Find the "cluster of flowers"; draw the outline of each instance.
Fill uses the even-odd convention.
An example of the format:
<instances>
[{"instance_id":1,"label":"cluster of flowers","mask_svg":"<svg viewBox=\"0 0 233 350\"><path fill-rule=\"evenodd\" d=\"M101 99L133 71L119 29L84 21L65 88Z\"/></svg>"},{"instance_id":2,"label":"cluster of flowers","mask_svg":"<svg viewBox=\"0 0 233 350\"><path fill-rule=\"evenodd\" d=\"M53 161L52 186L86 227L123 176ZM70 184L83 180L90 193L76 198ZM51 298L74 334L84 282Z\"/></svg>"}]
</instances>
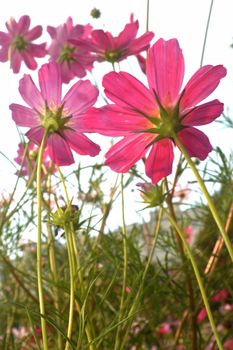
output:
<instances>
[{"instance_id":1,"label":"cluster of flowers","mask_svg":"<svg viewBox=\"0 0 233 350\"><path fill-rule=\"evenodd\" d=\"M38 73L40 90L36 87L30 75L24 75L19 84L20 94L29 107L13 103L10 107L13 119L18 126L30 128L26 135L31 142L40 145L44 136L46 136L46 150L53 163L60 166L73 164L74 160L71 149L81 155L96 156L100 151L100 147L89 139L84 133L97 133L113 137L123 137L106 152L106 165L116 172L125 173L142 158L146 158L145 163L146 174L154 184L171 173L174 156L174 149L178 137L190 156L204 160L212 149L208 136L194 127L210 123L222 114L223 105L218 99L199 104L215 90L221 80L226 74L226 69L221 65L214 66L210 65L201 66L182 89L185 68L183 55L177 39L164 40L160 38L150 48L150 43L154 35L151 31L137 38L139 24L131 15L131 20L117 37L102 30L93 30L90 25L74 25L71 18L57 28L48 26L47 30L53 40L47 49L45 43L38 45L31 43L43 33L41 25L29 30L30 20L29 16L22 16L18 23L13 19L6 23L8 33L0 32L0 60L4 62L10 59L12 69L15 73L19 72L22 60L31 69L37 69L35 58L50 54L49 63L43 64ZM110 72L103 77L103 85L106 97L113 102L96 109L94 105L98 97L98 89L88 80L78 80L62 98L62 83L67 83L75 77L82 78L93 68L94 61L107 61L113 64L133 55L137 56L149 82L147 86L127 72ZM148 49L145 62L140 53Z\"/></svg>"}]
</instances>

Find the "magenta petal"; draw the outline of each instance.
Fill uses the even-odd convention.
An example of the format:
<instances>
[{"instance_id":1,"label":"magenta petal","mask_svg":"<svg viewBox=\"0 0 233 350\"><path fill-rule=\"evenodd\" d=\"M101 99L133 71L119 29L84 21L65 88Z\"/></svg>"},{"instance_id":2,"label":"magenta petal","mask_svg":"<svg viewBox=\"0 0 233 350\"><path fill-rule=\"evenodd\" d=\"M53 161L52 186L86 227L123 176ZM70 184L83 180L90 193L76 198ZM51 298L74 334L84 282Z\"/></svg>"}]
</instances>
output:
<instances>
[{"instance_id":1,"label":"magenta petal","mask_svg":"<svg viewBox=\"0 0 233 350\"><path fill-rule=\"evenodd\" d=\"M17 50L13 49L12 49L10 57L11 67L14 73L19 73L21 65L22 59L21 55L20 54Z\"/></svg>"},{"instance_id":2,"label":"magenta petal","mask_svg":"<svg viewBox=\"0 0 233 350\"><path fill-rule=\"evenodd\" d=\"M0 50L0 61L3 62L7 62L9 58L9 50L8 46L3 46Z\"/></svg>"},{"instance_id":3,"label":"magenta petal","mask_svg":"<svg viewBox=\"0 0 233 350\"><path fill-rule=\"evenodd\" d=\"M34 127L29 130L26 134L26 135L30 141L33 141L31 142L38 144L36 145L40 145L43 138L43 137L45 130L44 128L43 130L43 128L39 126L40 127Z\"/></svg>"},{"instance_id":4,"label":"magenta petal","mask_svg":"<svg viewBox=\"0 0 233 350\"><path fill-rule=\"evenodd\" d=\"M30 30L25 34L25 38L29 41L31 41L35 40L41 36L42 34L42 26L39 25L35 27Z\"/></svg>"},{"instance_id":5,"label":"magenta petal","mask_svg":"<svg viewBox=\"0 0 233 350\"><path fill-rule=\"evenodd\" d=\"M33 56L28 52L27 51L23 51L21 54L24 61L26 65L29 69L34 70L37 68L37 63Z\"/></svg>"},{"instance_id":6,"label":"magenta petal","mask_svg":"<svg viewBox=\"0 0 233 350\"><path fill-rule=\"evenodd\" d=\"M46 54L46 43L43 43L39 45L30 43L28 46L28 52L32 55L36 57L39 57L40 58L45 56Z\"/></svg>"},{"instance_id":7,"label":"magenta petal","mask_svg":"<svg viewBox=\"0 0 233 350\"><path fill-rule=\"evenodd\" d=\"M149 115L154 116L158 113L158 108L154 97L150 90L144 86L141 82L128 73L124 72L118 73L112 72L104 76L103 80L103 84L107 97L120 106L125 106L135 111Z\"/></svg>"},{"instance_id":8,"label":"magenta petal","mask_svg":"<svg viewBox=\"0 0 233 350\"><path fill-rule=\"evenodd\" d=\"M223 103L219 102L216 98L216 100L211 101L193 108L190 112L188 112L182 120L182 124L184 125L191 126L197 126L204 125L210 123L218 117L220 116L223 111L224 107Z\"/></svg>"},{"instance_id":9,"label":"magenta petal","mask_svg":"<svg viewBox=\"0 0 233 350\"><path fill-rule=\"evenodd\" d=\"M45 103L43 97L42 97L40 92L34 83L30 75L24 75L24 76L20 81L19 86L19 90L22 97L27 104L31 107L39 111L44 108Z\"/></svg>"},{"instance_id":10,"label":"magenta petal","mask_svg":"<svg viewBox=\"0 0 233 350\"><path fill-rule=\"evenodd\" d=\"M100 151L100 147L89 139L84 135L80 133L75 132L71 130L65 130L64 133L64 137L68 142L68 143L73 150L79 154L84 155L96 156Z\"/></svg>"},{"instance_id":11,"label":"magenta petal","mask_svg":"<svg viewBox=\"0 0 233 350\"><path fill-rule=\"evenodd\" d=\"M105 164L109 166L113 170L117 172L124 173L128 171L137 161L144 157L147 151L147 147L150 143L153 140L154 136L147 134L137 134L135 135L131 135L124 138L111 147L109 151L105 154L106 159Z\"/></svg>"},{"instance_id":12,"label":"magenta petal","mask_svg":"<svg viewBox=\"0 0 233 350\"><path fill-rule=\"evenodd\" d=\"M104 51L108 49L110 51L113 46L113 42L112 44L111 36L106 33L102 30L94 30L91 35L92 37L92 42L99 47Z\"/></svg>"},{"instance_id":13,"label":"magenta petal","mask_svg":"<svg viewBox=\"0 0 233 350\"><path fill-rule=\"evenodd\" d=\"M51 63L45 64L40 68L39 73L39 82L42 94L43 97L46 101L49 107L54 108L54 106L58 107L61 103L61 76L60 69L57 63L52 61Z\"/></svg>"},{"instance_id":14,"label":"magenta petal","mask_svg":"<svg viewBox=\"0 0 233 350\"><path fill-rule=\"evenodd\" d=\"M0 31L0 45L2 46L4 45L9 46L10 42L11 42L11 38L9 34L4 32Z\"/></svg>"},{"instance_id":15,"label":"magenta petal","mask_svg":"<svg viewBox=\"0 0 233 350\"><path fill-rule=\"evenodd\" d=\"M118 47L127 47L130 42L136 37L138 31L139 25L138 21L134 21L136 22L126 24L124 28L119 34L117 40Z\"/></svg>"},{"instance_id":16,"label":"magenta petal","mask_svg":"<svg viewBox=\"0 0 233 350\"><path fill-rule=\"evenodd\" d=\"M18 23L18 32L19 34L23 34L28 31L30 24L31 21L29 16L25 15L23 16L21 16Z\"/></svg>"},{"instance_id":17,"label":"magenta petal","mask_svg":"<svg viewBox=\"0 0 233 350\"><path fill-rule=\"evenodd\" d=\"M165 107L173 107L177 103L184 75L184 60L183 56L182 51L179 46L177 39L171 39L167 41L160 39L151 47L148 52L147 71L147 75L150 88L155 91L161 103Z\"/></svg>"},{"instance_id":18,"label":"magenta petal","mask_svg":"<svg viewBox=\"0 0 233 350\"><path fill-rule=\"evenodd\" d=\"M131 43L129 48L128 50L129 54L137 55L138 54L143 51L147 50L149 48L150 42L153 38L154 37L154 33L152 32L146 32L146 33L141 36L142 37L137 38Z\"/></svg>"},{"instance_id":19,"label":"magenta petal","mask_svg":"<svg viewBox=\"0 0 233 350\"><path fill-rule=\"evenodd\" d=\"M9 107L12 112L12 117L14 121L18 126L29 127L36 127L40 125L40 120L38 116L35 111L27 107L16 104L11 104Z\"/></svg>"},{"instance_id":20,"label":"magenta petal","mask_svg":"<svg viewBox=\"0 0 233 350\"><path fill-rule=\"evenodd\" d=\"M221 79L225 76L227 72L225 68L221 65L213 66L207 65L202 67L196 72L185 86L183 95L180 102L180 109L181 111L194 106L203 100L211 94L215 90L219 83Z\"/></svg>"},{"instance_id":21,"label":"magenta petal","mask_svg":"<svg viewBox=\"0 0 233 350\"><path fill-rule=\"evenodd\" d=\"M74 159L72 153L68 144L66 140L62 138L59 134L55 133L51 133L53 134L50 134L47 140L47 150L49 155L51 159L56 165L63 166L69 165L73 163L74 163Z\"/></svg>"},{"instance_id":22,"label":"magenta petal","mask_svg":"<svg viewBox=\"0 0 233 350\"><path fill-rule=\"evenodd\" d=\"M173 148L172 142L168 139L162 139L154 144L146 160L146 175L151 179L153 183L157 183L158 182L163 178L171 174L172 170L172 166L174 157Z\"/></svg>"},{"instance_id":23,"label":"magenta petal","mask_svg":"<svg viewBox=\"0 0 233 350\"><path fill-rule=\"evenodd\" d=\"M185 148L188 153L190 157L196 157L200 159L200 160L204 160L212 150L212 147L207 136L204 133L197 129L192 127L188 127L180 131L177 136L179 137L179 139Z\"/></svg>"},{"instance_id":24,"label":"magenta petal","mask_svg":"<svg viewBox=\"0 0 233 350\"><path fill-rule=\"evenodd\" d=\"M80 127L87 132L96 132L108 136L123 136L138 130L143 130L147 129L151 127L151 123L143 116L139 114L116 105L107 105L103 107L98 109L94 108L89 109L84 115L82 119L75 119L74 124L76 129L79 129Z\"/></svg>"},{"instance_id":25,"label":"magenta petal","mask_svg":"<svg viewBox=\"0 0 233 350\"><path fill-rule=\"evenodd\" d=\"M96 87L92 85L90 81L86 80L87 81L79 81L72 86L63 99L62 103L64 103L64 107L67 108L68 112L74 116L76 115L74 114L79 114L84 112L89 108L96 102L98 95L98 91Z\"/></svg>"}]
</instances>

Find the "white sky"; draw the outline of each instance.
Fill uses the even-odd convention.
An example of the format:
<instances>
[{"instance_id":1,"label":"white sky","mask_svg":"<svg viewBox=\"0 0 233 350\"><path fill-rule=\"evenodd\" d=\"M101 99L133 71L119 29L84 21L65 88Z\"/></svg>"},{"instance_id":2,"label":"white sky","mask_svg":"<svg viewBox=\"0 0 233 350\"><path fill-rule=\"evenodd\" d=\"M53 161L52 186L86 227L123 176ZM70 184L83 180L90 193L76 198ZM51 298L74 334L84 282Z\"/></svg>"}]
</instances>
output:
<instances>
[{"instance_id":1,"label":"white sky","mask_svg":"<svg viewBox=\"0 0 233 350\"><path fill-rule=\"evenodd\" d=\"M18 21L19 17L26 14L31 17L32 27L40 24L44 27L43 36L36 42L50 41L50 37L46 31L47 25L57 26L65 22L68 16L72 16L75 24L84 24L91 23L93 27L111 31L117 35L129 21L130 14L134 12L134 17L139 20L139 34L143 34L146 27L146 0L68 0L64 1L44 0L37 1L33 0L8 0L1 4L0 19L0 31L6 31L5 22L12 16ZM179 41L184 54L186 65L186 80L199 68L202 48L208 13L211 1L203 0L150 0L150 14L149 29L155 33L154 42L161 37L165 39L176 37ZM229 47L233 42L233 29L232 25L233 5L233 0L215 0L212 13L204 60L204 64L222 64L228 69L228 74L211 98L218 98L225 103L225 107L233 111L233 49ZM30 73L37 83L37 73L30 71L23 65L19 74L14 74L9 68L9 63L0 63L0 151L12 160L16 155L19 138L8 107L10 103L22 103L18 88L18 82L24 73ZM220 145L226 153L231 144L232 130L224 130L217 124L213 126L207 126L205 130L214 146ZM1 174L0 189L11 187L15 180L14 169L0 154L0 164ZM96 64L93 73L100 85L102 78L111 68L110 64ZM136 65L136 61L132 59L121 64L121 68L140 77L142 76ZM90 17L90 12L93 7L99 8L102 14L101 19L95 20ZM38 60L39 65L47 61L47 58ZM69 86L73 85L72 81ZM86 161L90 160L89 156Z\"/></svg>"}]
</instances>

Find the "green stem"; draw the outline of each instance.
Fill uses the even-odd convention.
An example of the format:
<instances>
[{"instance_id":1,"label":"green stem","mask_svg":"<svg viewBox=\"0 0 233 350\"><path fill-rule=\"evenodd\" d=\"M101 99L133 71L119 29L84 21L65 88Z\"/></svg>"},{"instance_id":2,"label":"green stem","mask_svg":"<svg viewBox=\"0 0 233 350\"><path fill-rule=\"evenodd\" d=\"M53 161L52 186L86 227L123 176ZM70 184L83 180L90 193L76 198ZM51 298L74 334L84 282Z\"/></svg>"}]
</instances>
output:
<instances>
[{"instance_id":1,"label":"green stem","mask_svg":"<svg viewBox=\"0 0 233 350\"><path fill-rule=\"evenodd\" d=\"M196 178L197 181L207 201L207 203L214 219L217 225L222 236L230 256L233 262L233 251L230 239L225 231L224 226L222 223L214 204L211 197L208 192L204 182L200 176L192 160L188 154L186 150L176 135L172 135L176 143L180 149L187 161Z\"/></svg>"},{"instance_id":2,"label":"green stem","mask_svg":"<svg viewBox=\"0 0 233 350\"><path fill-rule=\"evenodd\" d=\"M69 314L69 318L67 332L67 336L70 340L72 333L73 322L74 308L74 303L75 299L74 294L75 288L74 284L75 272L75 266L73 250L72 245L72 236L73 232L71 232L70 227L70 225L66 225L64 226L67 243L68 257L69 261L70 277L70 301ZM68 341L66 341L65 350L67 350L71 347Z\"/></svg>"},{"instance_id":3,"label":"green stem","mask_svg":"<svg viewBox=\"0 0 233 350\"><path fill-rule=\"evenodd\" d=\"M41 316L41 325L43 345L43 350L48 350L48 345L46 327L45 313L44 300L43 292L42 273L42 237L41 239L42 233L42 205L41 182L41 174L42 160L47 134L45 130L44 134L39 151L38 157L37 174L37 190L38 212L38 226L37 249L37 272L38 286L39 304Z\"/></svg>"},{"instance_id":4,"label":"green stem","mask_svg":"<svg viewBox=\"0 0 233 350\"><path fill-rule=\"evenodd\" d=\"M166 214L171 224L179 235L182 241L193 268L196 278L202 297L206 310L210 323L212 330L215 336L216 341L220 350L224 350L221 342L219 338L215 324L209 304L208 299L205 292L204 285L201 278L198 268L191 250L187 242L183 233L179 227L178 226L176 222L170 214L164 207L163 210L165 214Z\"/></svg>"},{"instance_id":5,"label":"green stem","mask_svg":"<svg viewBox=\"0 0 233 350\"><path fill-rule=\"evenodd\" d=\"M124 199L124 192L123 177L123 173L121 176L121 190L122 210L122 229L123 249L124 264L123 269L123 279L121 297L120 304L119 317L118 319L120 322L123 317L123 313L125 297L125 293L127 284L127 266L128 262L127 247L126 227L125 220ZM119 341L120 341L119 337L121 329L120 323L117 328L115 342L114 350L118 350L119 348Z\"/></svg>"},{"instance_id":6,"label":"green stem","mask_svg":"<svg viewBox=\"0 0 233 350\"><path fill-rule=\"evenodd\" d=\"M204 39L202 51L200 65L201 68L203 64L205 50L206 46L207 38L209 27L211 15L213 6L214 0L211 0L211 1L208 17L206 27Z\"/></svg>"}]
</instances>

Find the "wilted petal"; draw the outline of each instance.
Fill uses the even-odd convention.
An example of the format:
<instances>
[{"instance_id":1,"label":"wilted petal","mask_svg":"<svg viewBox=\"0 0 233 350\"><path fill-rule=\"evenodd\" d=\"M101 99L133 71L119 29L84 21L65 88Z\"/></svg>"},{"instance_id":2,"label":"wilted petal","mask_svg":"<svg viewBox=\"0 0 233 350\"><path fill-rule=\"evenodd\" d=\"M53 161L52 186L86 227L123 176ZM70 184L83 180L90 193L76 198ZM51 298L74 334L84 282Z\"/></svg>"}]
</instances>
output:
<instances>
[{"instance_id":1,"label":"wilted petal","mask_svg":"<svg viewBox=\"0 0 233 350\"><path fill-rule=\"evenodd\" d=\"M178 136L183 146L184 146L190 157L196 157L200 159L200 160L204 160L212 150L212 147L207 136L204 133L197 129L192 127L188 127L180 131L177 136Z\"/></svg>"},{"instance_id":2,"label":"wilted petal","mask_svg":"<svg viewBox=\"0 0 233 350\"><path fill-rule=\"evenodd\" d=\"M47 140L47 150L49 155L51 159L56 165L63 166L69 165L73 163L74 163L74 159L72 153L68 144L66 140L62 138L59 134L55 133L51 133L53 134L50 134Z\"/></svg>"},{"instance_id":3,"label":"wilted petal","mask_svg":"<svg viewBox=\"0 0 233 350\"><path fill-rule=\"evenodd\" d=\"M176 39L171 39L167 41L160 39L151 47L148 52L147 71L147 75L150 88L155 91L161 103L165 107L172 107L178 102L179 94L183 80L184 72L184 60L182 52Z\"/></svg>"},{"instance_id":4,"label":"wilted petal","mask_svg":"<svg viewBox=\"0 0 233 350\"><path fill-rule=\"evenodd\" d=\"M40 92L34 83L30 75L25 74L23 78L20 81L19 86L19 90L22 97L27 104L31 107L37 110L42 110L40 109L44 108L45 102Z\"/></svg>"},{"instance_id":5,"label":"wilted petal","mask_svg":"<svg viewBox=\"0 0 233 350\"><path fill-rule=\"evenodd\" d=\"M103 84L107 97L117 104L121 106L125 106L131 109L140 113L144 113L151 116L156 116L158 112L158 108L153 95L148 88L147 88L138 80L128 73L124 72L117 73L111 72L104 76L103 80Z\"/></svg>"},{"instance_id":6,"label":"wilted petal","mask_svg":"<svg viewBox=\"0 0 233 350\"><path fill-rule=\"evenodd\" d=\"M183 120L182 118L182 123L183 125L192 126L197 126L204 125L210 123L218 117L220 116L223 111L224 107L223 103L219 102L216 98L216 100L211 101L196 107L195 107L189 112L185 116Z\"/></svg>"},{"instance_id":7,"label":"wilted petal","mask_svg":"<svg viewBox=\"0 0 233 350\"><path fill-rule=\"evenodd\" d=\"M152 148L146 160L146 175L151 179L153 183L157 183L158 182L163 178L171 174L172 170L173 158L174 160L173 147L172 142L168 139L163 139L153 144Z\"/></svg>"},{"instance_id":8,"label":"wilted petal","mask_svg":"<svg viewBox=\"0 0 233 350\"><path fill-rule=\"evenodd\" d=\"M64 108L66 108L69 112L71 114L74 116L77 114L80 114L84 112L93 105L96 101L98 96L98 92L97 88L93 85L92 85L90 81L86 80L87 81L79 81L72 86L65 96L62 101L63 104L64 102Z\"/></svg>"},{"instance_id":9,"label":"wilted petal","mask_svg":"<svg viewBox=\"0 0 233 350\"><path fill-rule=\"evenodd\" d=\"M202 67L196 72L185 86L183 95L180 102L180 110L182 111L186 109L194 106L203 100L211 94L216 88L219 84L220 80L225 76L227 72L225 68L221 65L214 66L210 65L207 65Z\"/></svg>"},{"instance_id":10,"label":"wilted petal","mask_svg":"<svg viewBox=\"0 0 233 350\"><path fill-rule=\"evenodd\" d=\"M124 173L128 171L137 161L144 157L147 151L147 147L154 137L154 135L144 134L138 134L134 135L128 136L123 139L112 146L105 156L106 158L105 164L109 166L113 170L117 172Z\"/></svg>"},{"instance_id":11,"label":"wilted petal","mask_svg":"<svg viewBox=\"0 0 233 350\"><path fill-rule=\"evenodd\" d=\"M24 106L17 104L11 104L9 107L9 108L12 112L12 118L14 121L18 126L29 127L36 127L40 125L40 120L38 116L34 110Z\"/></svg>"},{"instance_id":12,"label":"wilted petal","mask_svg":"<svg viewBox=\"0 0 233 350\"><path fill-rule=\"evenodd\" d=\"M73 150L79 154L84 155L96 156L100 151L100 147L89 139L84 135L80 133L75 132L71 130L65 130L64 133L64 137L68 142L68 143Z\"/></svg>"},{"instance_id":13,"label":"wilted petal","mask_svg":"<svg viewBox=\"0 0 233 350\"><path fill-rule=\"evenodd\" d=\"M51 62L47 64L45 64L40 68L39 73L39 82L42 94L43 97L46 101L49 107L53 108L59 106L61 103L61 78L60 69L57 63L55 62Z\"/></svg>"}]
</instances>

